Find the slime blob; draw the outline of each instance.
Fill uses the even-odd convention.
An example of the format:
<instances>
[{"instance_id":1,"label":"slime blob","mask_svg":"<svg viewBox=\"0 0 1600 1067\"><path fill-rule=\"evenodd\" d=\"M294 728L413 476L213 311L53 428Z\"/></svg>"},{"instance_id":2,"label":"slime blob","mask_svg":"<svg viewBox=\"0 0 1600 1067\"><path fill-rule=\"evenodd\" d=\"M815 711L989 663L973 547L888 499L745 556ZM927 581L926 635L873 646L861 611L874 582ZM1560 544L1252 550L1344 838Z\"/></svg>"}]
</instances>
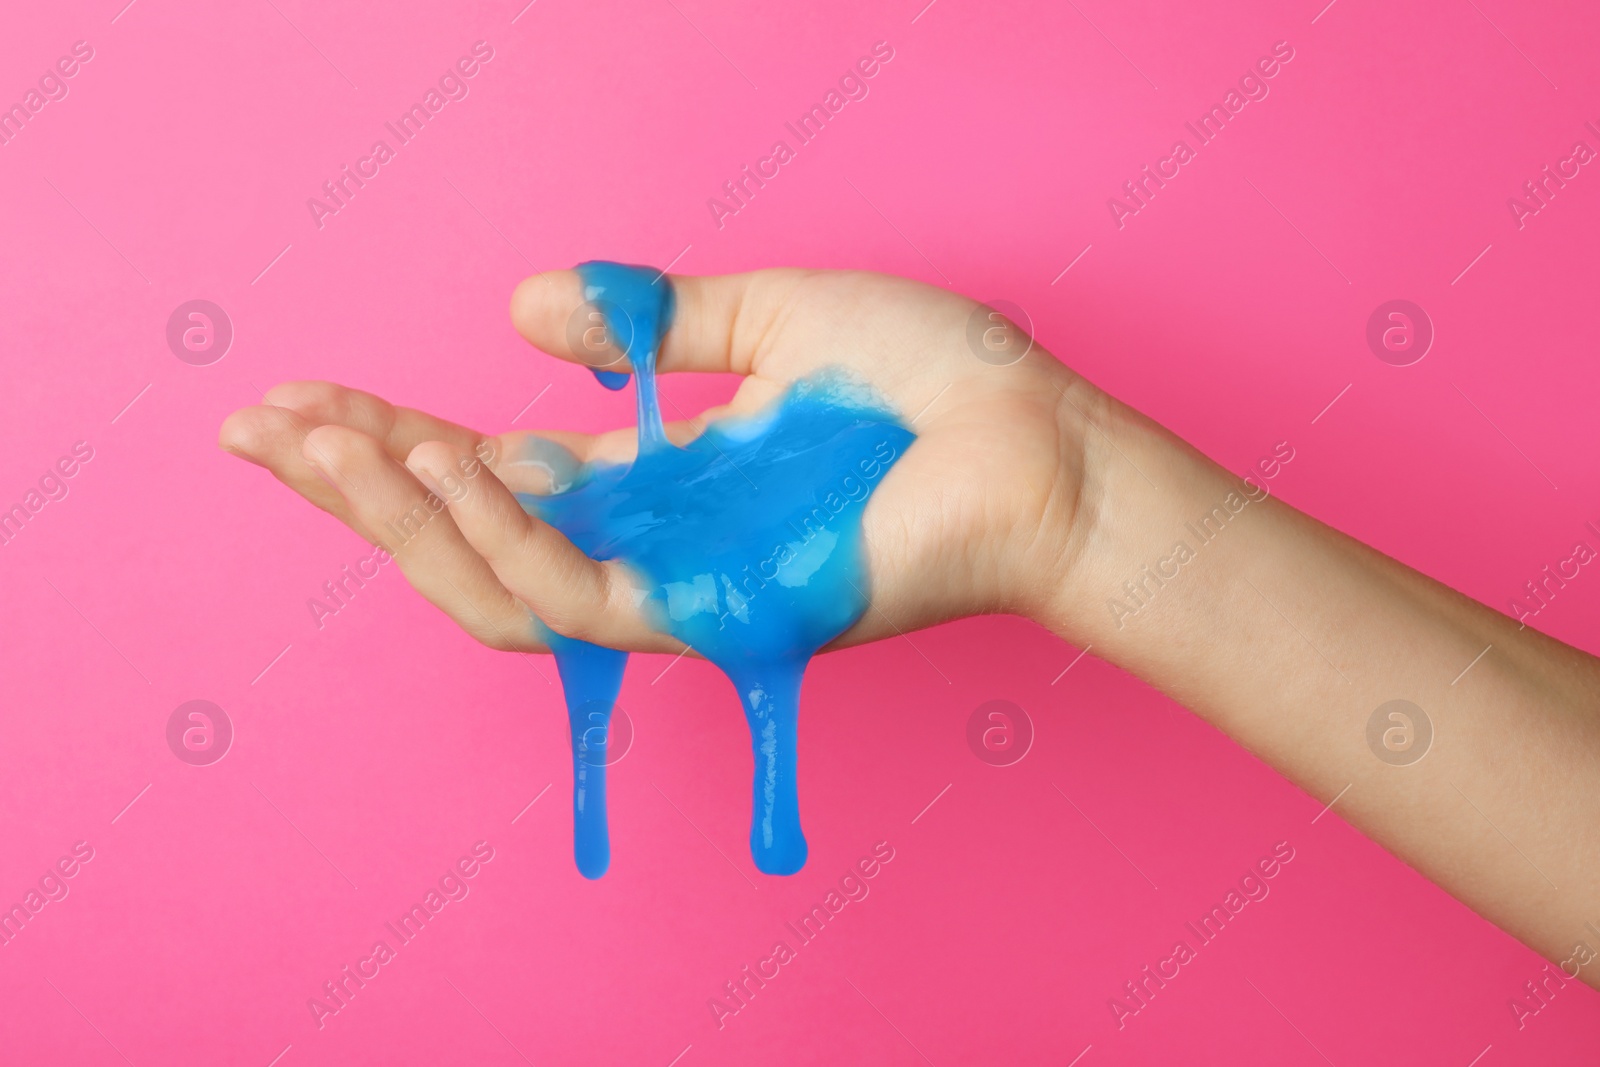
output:
<instances>
[{"instance_id":1,"label":"slime blob","mask_svg":"<svg viewBox=\"0 0 1600 1067\"><path fill-rule=\"evenodd\" d=\"M778 402L755 416L720 420L680 449L666 439L657 399L654 361L675 309L671 283L660 271L606 262L579 265L586 301L601 314L612 344L630 358L636 390L639 448L632 464L578 464L547 456L538 460L563 471L551 495L517 494L524 509L556 527L594 560L621 560L644 586L643 610L652 625L689 645L728 676L740 696L751 736L755 765L750 846L757 869L769 874L793 874L804 865L808 849L800 825L796 772L797 717L802 676L810 657L859 619L868 604L860 522L869 495L915 437L867 387L835 371L794 382ZM628 654L543 630L561 676L572 736L575 860L584 877L599 878L609 866L605 789L609 724ZM627 375L595 371L607 389L625 385Z\"/></svg>"}]
</instances>

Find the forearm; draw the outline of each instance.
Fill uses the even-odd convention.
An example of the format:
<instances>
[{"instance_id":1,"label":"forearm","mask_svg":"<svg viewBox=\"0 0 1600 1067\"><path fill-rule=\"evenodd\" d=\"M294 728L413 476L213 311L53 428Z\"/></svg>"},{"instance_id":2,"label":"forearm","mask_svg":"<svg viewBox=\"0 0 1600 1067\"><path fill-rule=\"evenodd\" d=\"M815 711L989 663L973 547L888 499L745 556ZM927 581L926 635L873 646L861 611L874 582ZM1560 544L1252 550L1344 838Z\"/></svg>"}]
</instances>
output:
<instances>
[{"instance_id":1,"label":"forearm","mask_svg":"<svg viewBox=\"0 0 1600 1067\"><path fill-rule=\"evenodd\" d=\"M1600 944L1600 877L1600 662L1464 597L1243 483L1143 417L1083 386L1071 399L1088 457L1076 549L1049 625L1061 635L1134 672L1192 708L1325 803L1342 794L1337 812L1458 898L1554 961L1568 960L1577 941ZM1369 740L1369 719L1392 699L1415 703L1432 723L1431 745L1415 715L1408 747L1405 720L1382 716L1375 743ZM1600 986L1599 963L1582 969L1583 980Z\"/></svg>"}]
</instances>

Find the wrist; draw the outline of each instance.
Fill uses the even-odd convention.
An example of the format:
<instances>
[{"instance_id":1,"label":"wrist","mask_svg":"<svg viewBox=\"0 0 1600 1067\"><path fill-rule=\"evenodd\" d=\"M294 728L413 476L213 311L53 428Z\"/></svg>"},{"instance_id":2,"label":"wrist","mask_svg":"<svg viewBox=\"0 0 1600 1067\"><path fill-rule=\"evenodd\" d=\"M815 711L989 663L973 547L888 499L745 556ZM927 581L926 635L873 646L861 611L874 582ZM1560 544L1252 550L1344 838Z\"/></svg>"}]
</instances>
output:
<instances>
[{"instance_id":1,"label":"wrist","mask_svg":"<svg viewBox=\"0 0 1600 1067\"><path fill-rule=\"evenodd\" d=\"M1107 654L1155 632L1151 617L1178 599L1171 591L1179 585L1197 586L1205 583L1184 580L1202 546L1194 526L1219 505L1224 516L1266 499L1266 490L1232 475L1150 419L1079 378L1063 393L1060 411L1063 439L1078 442L1083 457L1068 547L1052 573L1046 600L1034 619L1079 648L1094 644Z\"/></svg>"}]
</instances>

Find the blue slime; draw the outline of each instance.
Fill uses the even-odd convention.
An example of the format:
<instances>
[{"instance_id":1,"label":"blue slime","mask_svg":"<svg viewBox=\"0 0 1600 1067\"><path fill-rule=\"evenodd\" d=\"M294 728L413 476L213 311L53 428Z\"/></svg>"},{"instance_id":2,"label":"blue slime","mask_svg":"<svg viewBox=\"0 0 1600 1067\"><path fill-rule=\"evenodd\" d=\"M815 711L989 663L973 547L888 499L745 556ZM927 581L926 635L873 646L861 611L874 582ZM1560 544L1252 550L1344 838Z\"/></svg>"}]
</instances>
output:
<instances>
[{"instance_id":1,"label":"blue slime","mask_svg":"<svg viewBox=\"0 0 1600 1067\"><path fill-rule=\"evenodd\" d=\"M552 495L517 494L524 509L556 527L593 559L623 561L644 588L643 609L652 625L684 642L724 672L738 690L751 734L755 766L750 846L757 868L768 874L795 874L804 864L808 849L800 826L796 774L797 716L802 675L813 654L852 625L868 606L860 524L867 497L915 437L868 388L835 371L796 381L778 402L756 416L719 421L681 449L667 441L657 400L654 361L676 306L670 281L658 270L591 261L578 266L586 301L602 315L612 344L629 358L636 387L639 449L631 465L578 464L557 446L536 440L532 462L552 469ZM599 878L610 866L605 794L609 724L628 655L542 629L562 679L572 738L575 860L584 877ZM628 375L596 370L602 386L620 389Z\"/></svg>"}]
</instances>

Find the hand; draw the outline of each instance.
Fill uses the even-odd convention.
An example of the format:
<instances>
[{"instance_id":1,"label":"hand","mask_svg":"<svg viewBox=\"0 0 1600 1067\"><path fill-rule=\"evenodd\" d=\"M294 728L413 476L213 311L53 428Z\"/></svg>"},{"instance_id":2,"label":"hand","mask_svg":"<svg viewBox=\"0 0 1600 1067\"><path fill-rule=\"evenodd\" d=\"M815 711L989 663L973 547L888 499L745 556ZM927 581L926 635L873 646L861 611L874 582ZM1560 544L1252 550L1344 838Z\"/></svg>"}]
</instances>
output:
<instances>
[{"instance_id":1,"label":"hand","mask_svg":"<svg viewBox=\"0 0 1600 1067\"><path fill-rule=\"evenodd\" d=\"M887 397L919 437L871 496L863 521L872 606L833 647L874 640L970 614L1011 612L1041 617L1059 595L1065 568L1084 538L1079 519L1084 481L1085 410L1104 398L1036 345L1018 363L999 367L978 359L968 342L968 322L980 306L965 297L899 278L866 273L772 270L718 277L673 277L679 310L657 361L660 372L732 372L745 378L729 405L668 425L668 438L681 445L722 414L750 413L776 401L790 382L828 366L848 367ZM580 460L627 461L636 449L633 428L600 435L513 432L494 438L329 382L281 384L266 395L267 405L235 411L221 427L222 448L271 470L281 481L391 553L412 585L477 639L497 649L543 650L530 610L557 633L624 650L677 652L681 645L646 624L624 564L589 560L553 528L525 514L511 493L550 491L549 441L568 449ZM572 350L567 326L583 302L577 274L559 270L526 279L512 297L512 319L524 338L557 358L626 370L616 354Z\"/></svg>"}]
</instances>

